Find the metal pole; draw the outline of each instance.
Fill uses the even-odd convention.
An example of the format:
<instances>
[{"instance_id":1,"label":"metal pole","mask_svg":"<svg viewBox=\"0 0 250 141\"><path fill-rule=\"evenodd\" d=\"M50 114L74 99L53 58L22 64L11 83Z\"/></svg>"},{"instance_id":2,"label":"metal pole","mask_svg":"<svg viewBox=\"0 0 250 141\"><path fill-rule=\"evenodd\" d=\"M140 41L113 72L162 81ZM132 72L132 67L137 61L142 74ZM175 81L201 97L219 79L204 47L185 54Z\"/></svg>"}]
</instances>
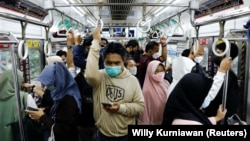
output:
<instances>
[{"instance_id":1,"label":"metal pole","mask_svg":"<svg viewBox=\"0 0 250 141\"><path fill-rule=\"evenodd\" d=\"M188 10L189 10L189 8L185 8L183 9L177 13L173 14L174 15L169 16L163 20L159 22L158 23L153 25L154 26L155 26L162 23L163 22L164 22L169 19L178 15Z\"/></svg>"},{"instance_id":2,"label":"metal pole","mask_svg":"<svg viewBox=\"0 0 250 141\"><path fill-rule=\"evenodd\" d=\"M126 6L145 6L143 5L150 6L156 6L163 7L167 6L176 7L189 7L189 4L177 4L161 3L101 3L103 7L104 6L121 6L119 5ZM61 3L55 3L55 7L68 7L72 6L77 7L83 7L98 6L100 5L100 3L96 4L97 3L73 3L69 4Z\"/></svg>"},{"instance_id":3,"label":"metal pole","mask_svg":"<svg viewBox=\"0 0 250 141\"><path fill-rule=\"evenodd\" d=\"M247 41L247 38L224 38L227 39L229 41Z\"/></svg>"},{"instance_id":4,"label":"metal pole","mask_svg":"<svg viewBox=\"0 0 250 141\"><path fill-rule=\"evenodd\" d=\"M21 104L20 91L18 84L19 81L17 75L18 77L17 73L17 69L16 65L17 67L15 52L14 54L15 50L14 51L15 44L13 43L12 42L11 49L12 62L13 72L14 84L15 88L15 92L17 99L17 104L16 102L17 106L19 123L19 127L20 133L21 141L25 141L24 131L23 128L24 130L23 125L22 111L21 108L22 110L21 106L22 108Z\"/></svg>"},{"instance_id":5,"label":"metal pole","mask_svg":"<svg viewBox=\"0 0 250 141\"><path fill-rule=\"evenodd\" d=\"M72 18L68 15L55 8L50 8L46 10L50 11L53 10L54 10L58 12L64 16L68 17L69 19L81 24L83 27L84 25L82 23ZM51 12L51 14L52 14L52 13Z\"/></svg>"},{"instance_id":6,"label":"metal pole","mask_svg":"<svg viewBox=\"0 0 250 141\"><path fill-rule=\"evenodd\" d=\"M246 109L245 113L246 111L246 120L249 124L250 117L249 119L250 115L249 109L248 107L250 99L250 96L248 96L249 84L249 75L250 71L249 68L250 64L249 66L250 61L249 60L250 58L249 53L250 55L250 51L249 49L250 45L248 41L246 43L246 51L245 66L245 71L244 86L244 98L246 102L245 104L247 105L244 107Z\"/></svg>"},{"instance_id":7,"label":"metal pole","mask_svg":"<svg viewBox=\"0 0 250 141\"><path fill-rule=\"evenodd\" d=\"M15 90L15 94L17 98L16 105L17 103L18 116L19 122L19 126L21 141L25 141L25 139L23 127L23 121L22 123L23 119L22 116L21 103L20 92L18 84L19 80L18 82L17 71L17 66L16 59L17 61L15 54L15 50L14 48L16 43L17 45L18 41L15 37L14 40L15 41L0 41L0 43L7 44L5 43L9 44L13 44L11 46L12 65L13 71L14 84ZM11 33L0 33L0 35L6 35L14 37Z\"/></svg>"}]
</instances>

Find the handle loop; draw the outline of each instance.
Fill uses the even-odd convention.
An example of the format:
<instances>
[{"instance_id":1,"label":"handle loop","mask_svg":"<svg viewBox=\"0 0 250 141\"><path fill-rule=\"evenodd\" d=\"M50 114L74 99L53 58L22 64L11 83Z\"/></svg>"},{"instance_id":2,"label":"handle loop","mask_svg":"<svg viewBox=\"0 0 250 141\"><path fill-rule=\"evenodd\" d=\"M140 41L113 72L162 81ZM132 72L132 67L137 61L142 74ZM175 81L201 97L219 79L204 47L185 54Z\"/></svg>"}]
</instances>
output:
<instances>
[{"instance_id":1,"label":"handle loop","mask_svg":"<svg viewBox=\"0 0 250 141\"><path fill-rule=\"evenodd\" d=\"M28 47L25 41L26 40L20 40L18 47L18 53L19 57L21 60L25 60L28 56ZM23 46L24 44L24 50L25 48L24 56L22 53L23 49L22 51Z\"/></svg>"}]
</instances>

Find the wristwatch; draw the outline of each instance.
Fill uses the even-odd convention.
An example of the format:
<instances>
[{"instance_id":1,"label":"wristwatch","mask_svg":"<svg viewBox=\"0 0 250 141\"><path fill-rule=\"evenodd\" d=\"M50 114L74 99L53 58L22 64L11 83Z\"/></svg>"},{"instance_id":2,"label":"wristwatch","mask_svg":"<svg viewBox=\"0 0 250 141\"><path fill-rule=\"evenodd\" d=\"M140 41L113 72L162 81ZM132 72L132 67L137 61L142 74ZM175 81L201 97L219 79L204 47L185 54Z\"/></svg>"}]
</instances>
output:
<instances>
[{"instance_id":1,"label":"wristwatch","mask_svg":"<svg viewBox=\"0 0 250 141\"><path fill-rule=\"evenodd\" d=\"M68 49L71 49L73 47L71 46L67 46Z\"/></svg>"}]
</instances>

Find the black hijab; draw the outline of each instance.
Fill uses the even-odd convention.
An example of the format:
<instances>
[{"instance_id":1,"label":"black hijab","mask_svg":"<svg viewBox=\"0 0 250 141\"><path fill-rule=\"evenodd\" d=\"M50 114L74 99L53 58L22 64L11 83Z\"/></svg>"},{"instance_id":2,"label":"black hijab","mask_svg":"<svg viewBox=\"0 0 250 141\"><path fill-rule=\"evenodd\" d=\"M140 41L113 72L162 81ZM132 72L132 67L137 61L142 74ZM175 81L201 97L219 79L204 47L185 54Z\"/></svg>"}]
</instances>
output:
<instances>
[{"instance_id":1,"label":"black hijab","mask_svg":"<svg viewBox=\"0 0 250 141\"><path fill-rule=\"evenodd\" d=\"M199 110L206 96L207 95L212 83L212 79L205 78L202 74L194 73L189 73L184 76L179 82L174 89L170 95L166 104L163 117L163 121L162 125L164 126L171 125L173 120L176 118L189 120L193 120L199 122L203 124L210 125L212 124L209 120L207 116L200 110Z\"/></svg>"}]
</instances>

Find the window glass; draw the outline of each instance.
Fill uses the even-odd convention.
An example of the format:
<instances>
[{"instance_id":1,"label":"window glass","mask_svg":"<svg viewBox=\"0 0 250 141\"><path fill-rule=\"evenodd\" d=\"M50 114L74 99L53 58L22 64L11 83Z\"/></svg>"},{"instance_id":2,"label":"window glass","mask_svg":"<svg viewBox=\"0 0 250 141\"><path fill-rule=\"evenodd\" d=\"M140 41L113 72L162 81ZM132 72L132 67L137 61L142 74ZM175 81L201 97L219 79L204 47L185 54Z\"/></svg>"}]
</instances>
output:
<instances>
[{"instance_id":1,"label":"window glass","mask_svg":"<svg viewBox=\"0 0 250 141\"><path fill-rule=\"evenodd\" d=\"M6 69L11 69L12 67L11 53L10 50L0 50L0 73L1 73Z\"/></svg>"},{"instance_id":2,"label":"window glass","mask_svg":"<svg viewBox=\"0 0 250 141\"><path fill-rule=\"evenodd\" d=\"M41 71L41 64L40 57L40 53L38 49L29 49L29 61L30 75L30 79L34 79L36 78L40 75Z\"/></svg>"}]
</instances>

